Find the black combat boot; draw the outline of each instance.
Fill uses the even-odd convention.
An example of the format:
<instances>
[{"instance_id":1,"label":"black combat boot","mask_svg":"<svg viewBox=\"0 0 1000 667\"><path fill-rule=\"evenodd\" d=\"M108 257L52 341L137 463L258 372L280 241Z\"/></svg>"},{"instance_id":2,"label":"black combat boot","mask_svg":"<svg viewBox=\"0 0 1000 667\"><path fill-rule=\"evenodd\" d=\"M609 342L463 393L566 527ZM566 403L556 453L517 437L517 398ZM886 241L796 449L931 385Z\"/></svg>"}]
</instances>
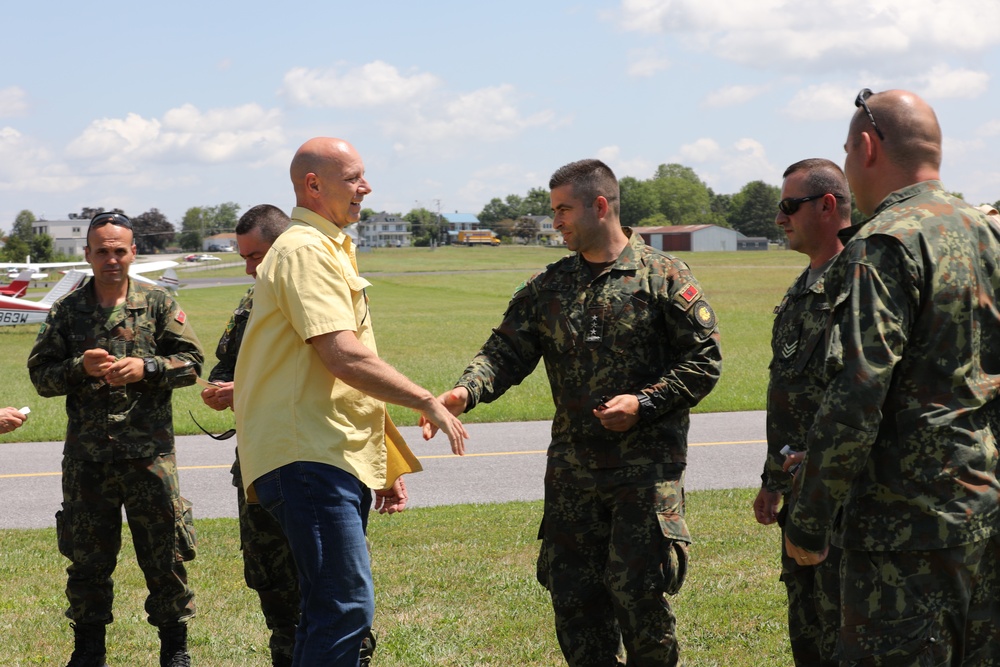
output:
<instances>
[{"instance_id":1,"label":"black combat boot","mask_svg":"<svg viewBox=\"0 0 1000 667\"><path fill-rule=\"evenodd\" d=\"M159 626L159 636L161 641L160 658L160 667L191 667L191 660L187 648L187 629L186 624L177 624Z\"/></svg>"},{"instance_id":2,"label":"black combat boot","mask_svg":"<svg viewBox=\"0 0 1000 667\"><path fill-rule=\"evenodd\" d=\"M70 623L74 631L75 645L74 650L66 667L106 667L106 625L98 623L99 624Z\"/></svg>"},{"instance_id":3,"label":"black combat boot","mask_svg":"<svg viewBox=\"0 0 1000 667\"><path fill-rule=\"evenodd\" d=\"M360 652L360 667L370 667L372 657L375 651L376 643L376 636L374 630L370 629L368 636L363 639Z\"/></svg>"}]
</instances>

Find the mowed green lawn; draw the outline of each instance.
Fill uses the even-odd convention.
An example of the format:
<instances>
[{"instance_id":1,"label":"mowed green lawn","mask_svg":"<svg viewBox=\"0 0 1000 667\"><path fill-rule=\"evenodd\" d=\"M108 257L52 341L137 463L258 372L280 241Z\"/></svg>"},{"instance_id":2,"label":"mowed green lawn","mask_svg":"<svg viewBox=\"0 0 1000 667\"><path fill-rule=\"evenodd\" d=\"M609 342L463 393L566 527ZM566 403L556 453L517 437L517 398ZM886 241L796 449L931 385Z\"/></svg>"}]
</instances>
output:
<instances>
[{"instance_id":1,"label":"mowed green lawn","mask_svg":"<svg viewBox=\"0 0 1000 667\"><path fill-rule=\"evenodd\" d=\"M380 638L374 664L380 667L555 666L564 664L555 639L547 593L533 580L541 502L419 508L391 517L374 516L370 525L377 601L376 626ZM498 321L511 294L523 280L566 252L556 249L502 247L381 250L359 256L361 271L374 283L369 293L381 355L418 382L437 392L448 389ZM786 641L784 587L779 583L778 529L756 525L750 512L755 489L688 493L688 523L695 538L687 583L671 603L677 615L682 655L687 665L702 667L750 667L792 664ZM719 316L725 362L721 383L698 410L702 412L763 409L772 310L805 262L803 256L786 250L755 253L684 253ZM3 665L63 665L71 649L71 632L63 615L66 560L57 553L54 530L0 530L0 577L6 583L0 601ZM235 519L197 520L200 553L188 568L200 612L191 625L190 644L195 665L268 665L267 634L255 594L244 586ZM66 426L62 399L39 399L29 382L24 364L38 327L0 327L1 404L32 407L31 419L22 429L0 440L62 440ZM143 582L127 530L116 576L115 622L109 628L109 665L156 665L156 631L145 622ZM493 405L482 405L465 417L471 422L551 418L552 403L541 369ZM179 297L214 362L214 346L243 287L182 290ZM208 428L222 430L232 425L232 416L204 408L194 387L175 392L175 425L178 433L196 433L188 409ZM238 268L182 273L182 278L240 275ZM392 408L394 419L403 425L416 423L413 412Z\"/></svg>"},{"instance_id":2,"label":"mowed green lawn","mask_svg":"<svg viewBox=\"0 0 1000 667\"><path fill-rule=\"evenodd\" d=\"M359 255L360 270L374 285L368 290L380 355L418 383L437 393L449 389L500 319L511 294L528 277L565 254L565 250L533 247L449 247L432 250L423 248L383 249ZM772 250L767 252L715 253L681 253L702 285L719 318L724 358L722 378L714 392L695 409L702 412L758 410L764 406L772 310L806 261L799 253ZM63 398L39 398L30 383L25 366L38 326L0 327L0 373L5 380L0 387L0 405L31 406L31 419L17 432L0 436L0 442L62 440L66 430ZM215 361L214 347L243 291L243 286L180 290L179 299L207 352L205 376ZM534 374L496 403L479 407L464 417L471 422L487 422L550 419L553 407L541 365ZM197 385L174 392L176 434L199 433L188 412L209 429L224 430L232 424L232 414L214 412L201 403ZM399 425L415 425L418 416L412 411L392 406L392 416ZM222 274L241 275L237 268L182 273L182 277L210 277Z\"/></svg>"}]
</instances>

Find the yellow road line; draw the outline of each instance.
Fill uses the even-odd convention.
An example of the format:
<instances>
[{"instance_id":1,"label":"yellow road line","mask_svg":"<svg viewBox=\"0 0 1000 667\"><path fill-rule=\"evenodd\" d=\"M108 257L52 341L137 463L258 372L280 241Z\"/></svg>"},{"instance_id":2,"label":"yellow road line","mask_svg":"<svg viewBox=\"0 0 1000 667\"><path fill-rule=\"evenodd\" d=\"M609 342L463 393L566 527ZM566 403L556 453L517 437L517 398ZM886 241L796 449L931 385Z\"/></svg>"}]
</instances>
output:
<instances>
[{"instance_id":1,"label":"yellow road line","mask_svg":"<svg viewBox=\"0 0 1000 667\"><path fill-rule=\"evenodd\" d=\"M547 450L524 450L522 451L475 453L467 453L463 458L453 454L430 455L417 457L421 460L468 458L522 455L534 455L545 454ZM693 443L689 443L689 447L702 446L758 444L766 443L766 440L751 440L749 441L728 441ZM0 474L0 479L9 479L54 476L60 476L62 472L39 472L37 473ZM230 469L232 464L217 465L179 466L177 470L197 470Z\"/></svg>"}]
</instances>

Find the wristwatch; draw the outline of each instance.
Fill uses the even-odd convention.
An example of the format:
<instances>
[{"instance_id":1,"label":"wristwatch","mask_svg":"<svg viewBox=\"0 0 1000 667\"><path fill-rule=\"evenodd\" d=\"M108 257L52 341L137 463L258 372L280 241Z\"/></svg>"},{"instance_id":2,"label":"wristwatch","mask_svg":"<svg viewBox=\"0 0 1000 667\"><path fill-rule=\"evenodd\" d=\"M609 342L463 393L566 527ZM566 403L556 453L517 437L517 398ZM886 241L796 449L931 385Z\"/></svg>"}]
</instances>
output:
<instances>
[{"instance_id":1,"label":"wristwatch","mask_svg":"<svg viewBox=\"0 0 1000 667\"><path fill-rule=\"evenodd\" d=\"M654 418L656 414L656 408L649 396L642 392L635 394L635 395L639 403L639 415L640 421L648 421Z\"/></svg>"},{"instance_id":2,"label":"wristwatch","mask_svg":"<svg viewBox=\"0 0 1000 667\"><path fill-rule=\"evenodd\" d=\"M160 370L155 357L146 357L143 359L144 369L144 374L146 379L155 379L158 375Z\"/></svg>"}]
</instances>

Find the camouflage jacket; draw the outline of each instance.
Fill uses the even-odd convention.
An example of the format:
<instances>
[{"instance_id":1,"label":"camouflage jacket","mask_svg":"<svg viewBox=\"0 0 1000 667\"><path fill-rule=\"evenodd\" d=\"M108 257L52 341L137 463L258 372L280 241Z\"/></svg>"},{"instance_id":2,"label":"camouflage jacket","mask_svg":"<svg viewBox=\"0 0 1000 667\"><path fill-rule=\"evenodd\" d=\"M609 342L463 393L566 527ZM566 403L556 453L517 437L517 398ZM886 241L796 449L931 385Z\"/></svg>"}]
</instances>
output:
<instances>
[{"instance_id":1,"label":"camouflage jacket","mask_svg":"<svg viewBox=\"0 0 1000 667\"><path fill-rule=\"evenodd\" d=\"M1000 383L1000 240L982 213L946 193L937 180L898 189L880 204L873 219L845 231L845 249L826 275L826 292L833 308L828 356L832 375L809 434L801 487L785 530L795 544L813 551L823 550L838 507L843 503L843 515L834 540L845 548L863 550L930 550L962 545L996 533L1000 487L995 476L997 446L982 407L996 397Z\"/></svg>"},{"instance_id":2,"label":"camouflage jacket","mask_svg":"<svg viewBox=\"0 0 1000 667\"><path fill-rule=\"evenodd\" d=\"M247 323L252 309L254 288L251 286L241 300L229 321L224 332L219 341L216 351L218 362L210 373L209 380L214 382L218 381L229 382L234 380L236 362Z\"/></svg>"},{"instance_id":3,"label":"camouflage jacket","mask_svg":"<svg viewBox=\"0 0 1000 667\"><path fill-rule=\"evenodd\" d=\"M107 317L98 304L91 280L53 304L46 321L41 327L28 361L29 375L38 393L47 397L65 395L68 423L64 455L75 459L104 462L145 457L174 452L171 389L194 384L204 358L200 344L183 311L166 291L130 281L125 304L125 318L110 328ZM83 367L83 352L102 347L118 357L153 357L160 371L152 378L114 388L86 374Z\"/></svg>"},{"instance_id":4,"label":"camouflage jacket","mask_svg":"<svg viewBox=\"0 0 1000 667\"><path fill-rule=\"evenodd\" d=\"M781 469L785 458L779 451L786 445L799 452L805 449L808 432L821 400L824 388L825 337L830 311L824 290L824 276L820 276L812 285L807 286L810 271L807 267L792 285L776 308L772 332L772 358L769 368L769 381L767 397L767 455L762 479L767 490L788 493L791 489L791 475Z\"/></svg>"},{"instance_id":5,"label":"camouflage jacket","mask_svg":"<svg viewBox=\"0 0 1000 667\"><path fill-rule=\"evenodd\" d=\"M491 402L531 373L543 358L556 408L549 455L586 467L605 468L662 463L685 464L690 409L712 390L721 372L721 352L715 314L705 300L701 289L686 264L643 243L640 236L625 228L631 239L613 266L594 279L586 262L577 254L562 259L528 281L512 297L502 321L456 384L469 389L469 410L479 402ZM625 434L605 430L592 412L605 396L641 392L651 399L653 410Z\"/></svg>"}]
</instances>

